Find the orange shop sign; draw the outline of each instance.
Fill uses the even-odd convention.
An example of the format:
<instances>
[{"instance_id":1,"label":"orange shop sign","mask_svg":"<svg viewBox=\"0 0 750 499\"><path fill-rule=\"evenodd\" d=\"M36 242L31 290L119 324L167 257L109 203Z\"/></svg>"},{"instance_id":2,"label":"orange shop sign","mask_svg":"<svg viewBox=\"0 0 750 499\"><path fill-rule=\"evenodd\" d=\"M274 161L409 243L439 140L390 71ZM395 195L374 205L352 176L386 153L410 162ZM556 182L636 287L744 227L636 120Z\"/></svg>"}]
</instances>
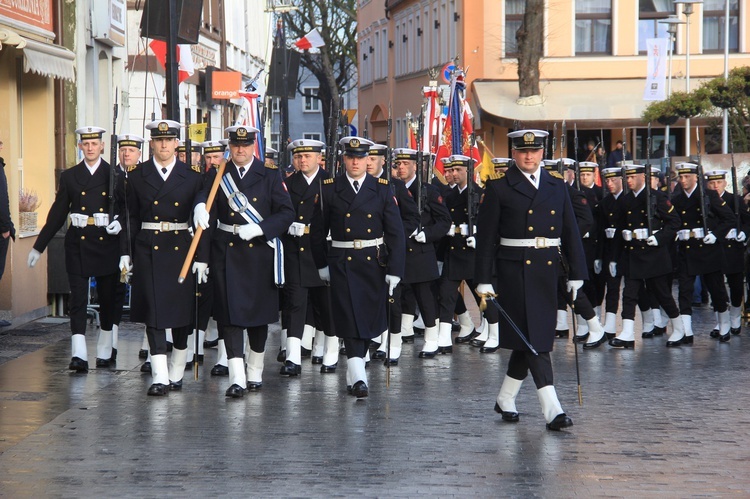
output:
<instances>
[{"instance_id":1,"label":"orange shop sign","mask_svg":"<svg viewBox=\"0 0 750 499\"><path fill-rule=\"evenodd\" d=\"M214 71L211 76L212 78L212 89L211 98L217 100L223 99L226 100L239 98L239 93L242 83L242 75L240 72L228 71Z\"/></svg>"}]
</instances>

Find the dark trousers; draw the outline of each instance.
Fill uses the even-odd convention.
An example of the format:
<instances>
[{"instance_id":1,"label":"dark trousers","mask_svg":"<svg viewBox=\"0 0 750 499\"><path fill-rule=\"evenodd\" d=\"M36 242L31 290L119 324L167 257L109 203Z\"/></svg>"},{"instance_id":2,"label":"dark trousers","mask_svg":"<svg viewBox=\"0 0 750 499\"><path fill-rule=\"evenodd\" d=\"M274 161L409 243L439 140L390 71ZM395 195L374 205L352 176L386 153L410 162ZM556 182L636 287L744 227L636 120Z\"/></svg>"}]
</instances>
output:
<instances>
[{"instance_id":1,"label":"dark trousers","mask_svg":"<svg viewBox=\"0 0 750 499\"><path fill-rule=\"evenodd\" d=\"M726 278L729 289L730 304L734 307L740 307L744 297L744 282L743 284L744 277L742 272L736 272L738 273L726 274Z\"/></svg>"},{"instance_id":2,"label":"dark trousers","mask_svg":"<svg viewBox=\"0 0 750 499\"><path fill-rule=\"evenodd\" d=\"M550 356L548 352L542 352L537 355L535 355L529 351L523 351L513 350L510 356L508 363L507 375L517 380L524 380L527 376L530 371L533 377L537 390L554 383L553 374Z\"/></svg>"},{"instance_id":3,"label":"dark trousers","mask_svg":"<svg viewBox=\"0 0 750 499\"><path fill-rule=\"evenodd\" d=\"M9 245L10 239L11 241L10 235L8 238L4 238L0 237L0 278L1 280L4 273L7 257L7 253Z\"/></svg>"},{"instance_id":4,"label":"dark trousers","mask_svg":"<svg viewBox=\"0 0 750 499\"><path fill-rule=\"evenodd\" d=\"M281 314L287 317L287 337L302 339L305 324L312 325L318 329L322 329L328 336L333 336L331 325L329 291L326 286L311 288L306 288L297 283L286 283L283 289L284 301L284 310Z\"/></svg>"},{"instance_id":5,"label":"dark trousers","mask_svg":"<svg viewBox=\"0 0 750 499\"><path fill-rule=\"evenodd\" d=\"M420 314L426 327L431 327L435 326L438 317L437 300L433 291L433 282L423 282L421 283L413 283L409 285L413 291L415 298L420 310Z\"/></svg>"},{"instance_id":6,"label":"dark trousers","mask_svg":"<svg viewBox=\"0 0 750 499\"><path fill-rule=\"evenodd\" d=\"M675 318L679 316L680 312L671 294L671 280L670 275L665 275L647 279L635 279L625 278L625 282L623 290L623 302L622 319L634 320L635 316L635 309L639 302L644 287L651 292L661 306L670 318Z\"/></svg>"},{"instance_id":7,"label":"dark trousers","mask_svg":"<svg viewBox=\"0 0 750 499\"><path fill-rule=\"evenodd\" d=\"M344 345L346 350L347 359L356 358L364 358L369 347L371 341L370 339L352 338L343 338Z\"/></svg>"},{"instance_id":8,"label":"dark trousers","mask_svg":"<svg viewBox=\"0 0 750 499\"><path fill-rule=\"evenodd\" d=\"M118 278L115 288L114 308L113 313L113 319L112 321L114 325L119 325L122 318L124 305L127 292L127 284L120 282Z\"/></svg>"},{"instance_id":9,"label":"dark trousers","mask_svg":"<svg viewBox=\"0 0 750 499\"><path fill-rule=\"evenodd\" d=\"M704 274L702 281L710 294L714 310L720 313L727 311L728 296L724 284L724 276L719 270L708 274ZM686 271L681 271L678 275L678 289L679 311L681 315L692 315L692 307L695 277L688 275Z\"/></svg>"},{"instance_id":10,"label":"dark trousers","mask_svg":"<svg viewBox=\"0 0 750 499\"><path fill-rule=\"evenodd\" d=\"M212 313L213 299L213 291L214 287L213 283L210 279L208 282L199 284L197 289L198 293L198 324L196 329L206 331ZM193 316L193 321L196 319ZM195 286L194 282L192 285Z\"/></svg>"},{"instance_id":11,"label":"dark trousers","mask_svg":"<svg viewBox=\"0 0 750 499\"><path fill-rule=\"evenodd\" d=\"M399 285L393 290L393 295L388 297L387 310L389 314L388 325L388 329L391 334L399 334L401 331L402 305L402 294L403 286Z\"/></svg>"},{"instance_id":12,"label":"dark trousers","mask_svg":"<svg viewBox=\"0 0 750 499\"><path fill-rule=\"evenodd\" d=\"M228 359L237 358L242 358L244 355L244 332L247 331L250 346L251 350L257 353L261 353L265 351L265 345L268 333L268 327L267 325L244 328L236 326L221 324L217 324L220 337L224 339Z\"/></svg>"},{"instance_id":13,"label":"dark trousers","mask_svg":"<svg viewBox=\"0 0 750 499\"><path fill-rule=\"evenodd\" d=\"M86 334L87 306L89 287L89 277L72 274L68 274L70 290L69 311L72 334ZM100 326L102 330L111 331L114 317L116 287L119 280L119 272L107 275L95 277L99 309Z\"/></svg>"},{"instance_id":14,"label":"dark trousers","mask_svg":"<svg viewBox=\"0 0 750 499\"><path fill-rule=\"evenodd\" d=\"M159 329L147 326L146 331L151 355L158 355L167 353L166 329ZM172 328L172 338L174 349L183 350L187 349L187 341L191 328L187 326L176 328Z\"/></svg>"},{"instance_id":15,"label":"dark trousers","mask_svg":"<svg viewBox=\"0 0 750 499\"><path fill-rule=\"evenodd\" d=\"M463 295L459 293L457 297L455 308L455 313L456 315L460 315L466 312L467 310L464 300Z\"/></svg>"},{"instance_id":16,"label":"dark trousers","mask_svg":"<svg viewBox=\"0 0 750 499\"><path fill-rule=\"evenodd\" d=\"M622 276L618 274L616 277L613 277L607 272L606 284L605 307L605 312L610 313L617 313L619 307L620 295L620 289L622 280Z\"/></svg>"},{"instance_id":17,"label":"dark trousers","mask_svg":"<svg viewBox=\"0 0 750 499\"><path fill-rule=\"evenodd\" d=\"M308 288L308 304L306 318L306 324L311 325L316 329L324 332L326 336L335 336L331 317L330 290L329 286L322 286L318 287Z\"/></svg>"}]
</instances>

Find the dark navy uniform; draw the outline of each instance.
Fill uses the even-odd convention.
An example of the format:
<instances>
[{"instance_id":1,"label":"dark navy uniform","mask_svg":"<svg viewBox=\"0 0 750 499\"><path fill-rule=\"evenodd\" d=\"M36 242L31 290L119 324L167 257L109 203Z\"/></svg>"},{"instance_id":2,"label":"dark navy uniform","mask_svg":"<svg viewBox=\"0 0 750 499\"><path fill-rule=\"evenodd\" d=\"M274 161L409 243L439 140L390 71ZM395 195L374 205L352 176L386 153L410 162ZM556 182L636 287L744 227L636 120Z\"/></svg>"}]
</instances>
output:
<instances>
[{"instance_id":1,"label":"dark navy uniform","mask_svg":"<svg viewBox=\"0 0 750 499\"><path fill-rule=\"evenodd\" d=\"M599 205L598 216L598 239L596 259L601 263L601 272L605 277L606 290L605 301L605 311L604 330L609 335L614 335L616 331L616 315L619 309L620 291L622 276L621 272L617 272L616 266L617 262L615 253L616 241L621 241L622 237L618 230L617 225L622 214L624 198L625 199L623 190L617 193L611 193L603 197ZM603 178L616 177L621 177L621 168L602 171ZM613 261L615 273L613 277L611 270Z\"/></svg>"},{"instance_id":2,"label":"dark navy uniform","mask_svg":"<svg viewBox=\"0 0 750 499\"><path fill-rule=\"evenodd\" d=\"M725 264L722 270L726 277L729 290L731 333L739 334L741 326L741 307L744 296L744 272L746 248L744 242L739 242L736 238L730 239L725 238L721 240ZM750 208L744 203L742 196L724 191L721 198L732 210L737 221L733 227L737 235L744 233L745 242L750 234ZM739 215L735 211L735 206L739 206Z\"/></svg>"}]
</instances>

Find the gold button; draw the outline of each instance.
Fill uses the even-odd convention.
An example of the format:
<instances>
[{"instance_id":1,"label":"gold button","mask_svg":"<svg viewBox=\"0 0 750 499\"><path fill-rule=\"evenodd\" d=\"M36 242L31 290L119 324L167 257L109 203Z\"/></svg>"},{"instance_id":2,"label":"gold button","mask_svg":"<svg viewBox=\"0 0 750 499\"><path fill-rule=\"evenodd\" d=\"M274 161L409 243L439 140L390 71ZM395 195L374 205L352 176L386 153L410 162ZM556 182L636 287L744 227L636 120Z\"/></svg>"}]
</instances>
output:
<instances>
[{"instance_id":1,"label":"gold button","mask_svg":"<svg viewBox=\"0 0 750 499\"><path fill-rule=\"evenodd\" d=\"M82 207L81 210L82 211L86 211L86 207Z\"/></svg>"},{"instance_id":2,"label":"gold button","mask_svg":"<svg viewBox=\"0 0 750 499\"><path fill-rule=\"evenodd\" d=\"M551 231L554 231L555 229L554 225L553 227L552 225L550 228Z\"/></svg>"},{"instance_id":3,"label":"gold button","mask_svg":"<svg viewBox=\"0 0 750 499\"><path fill-rule=\"evenodd\" d=\"M642 223L641 221L640 226L643 227L644 225L643 221Z\"/></svg>"},{"instance_id":4,"label":"gold button","mask_svg":"<svg viewBox=\"0 0 750 499\"><path fill-rule=\"evenodd\" d=\"M646 212L643 210L642 209L640 213L643 214Z\"/></svg>"},{"instance_id":5,"label":"gold button","mask_svg":"<svg viewBox=\"0 0 750 499\"><path fill-rule=\"evenodd\" d=\"M682 214L686 214L686 211L684 210L680 213Z\"/></svg>"},{"instance_id":6,"label":"gold button","mask_svg":"<svg viewBox=\"0 0 750 499\"><path fill-rule=\"evenodd\" d=\"M452 246L451 245L450 249L453 250L456 248Z\"/></svg>"},{"instance_id":7,"label":"gold button","mask_svg":"<svg viewBox=\"0 0 750 499\"><path fill-rule=\"evenodd\" d=\"M300 203L300 205L304 204L304 201L300 201L299 205Z\"/></svg>"},{"instance_id":8,"label":"gold button","mask_svg":"<svg viewBox=\"0 0 750 499\"><path fill-rule=\"evenodd\" d=\"M102 208L100 208L99 211L102 212L105 210Z\"/></svg>"},{"instance_id":9,"label":"gold button","mask_svg":"<svg viewBox=\"0 0 750 499\"><path fill-rule=\"evenodd\" d=\"M158 250L160 248L158 246L154 246L154 250Z\"/></svg>"},{"instance_id":10,"label":"gold button","mask_svg":"<svg viewBox=\"0 0 750 499\"><path fill-rule=\"evenodd\" d=\"M449 210L452 212L456 211L452 208Z\"/></svg>"},{"instance_id":11,"label":"gold button","mask_svg":"<svg viewBox=\"0 0 750 499\"><path fill-rule=\"evenodd\" d=\"M367 232L370 233L372 232L372 229L367 229Z\"/></svg>"},{"instance_id":12,"label":"gold button","mask_svg":"<svg viewBox=\"0 0 750 499\"><path fill-rule=\"evenodd\" d=\"M556 215L554 214L556 213L555 210L551 210L550 214L551 213L552 215Z\"/></svg>"},{"instance_id":13,"label":"gold button","mask_svg":"<svg viewBox=\"0 0 750 499\"><path fill-rule=\"evenodd\" d=\"M249 248L253 248L253 243L249 243Z\"/></svg>"},{"instance_id":14,"label":"gold button","mask_svg":"<svg viewBox=\"0 0 750 499\"><path fill-rule=\"evenodd\" d=\"M346 228L346 232L348 233L352 231L351 230L350 228Z\"/></svg>"},{"instance_id":15,"label":"gold button","mask_svg":"<svg viewBox=\"0 0 750 499\"><path fill-rule=\"evenodd\" d=\"M346 260L351 261L352 259L352 257L350 256L346 258L348 259Z\"/></svg>"},{"instance_id":16,"label":"gold button","mask_svg":"<svg viewBox=\"0 0 750 499\"><path fill-rule=\"evenodd\" d=\"M253 202L257 202L257 198L254 197L253 200Z\"/></svg>"},{"instance_id":17,"label":"gold button","mask_svg":"<svg viewBox=\"0 0 750 499\"><path fill-rule=\"evenodd\" d=\"M155 215L154 220L159 220L159 218L160 217L156 216Z\"/></svg>"},{"instance_id":18,"label":"gold button","mask_svg":"<svg viewBox=\"0 0 750 499\"><path fill-rule=\"evenodd\" d=\"M102 196L106 196L108 194L106 192L102 192Z\"/></svg>"},{"instance_id":19,"label":"gold button","mask_svg":"<svg viewBox=\"0 0 750 499\"><path fill-rule=\"evenodd\" d=\"M177 251L179 250L179 247L175 246L177 247L174 247L174 250Z\"/></svg>"},{"instance_id":20,"label":"gold button","mask_svg":"<svg viewBox=\"0 0 750 499\"><path fill-rule=\"evenodd\" d=\"M179 202L175 202L174 204L176 207L179 206Z\"/></svg>"},{"instance_id":21,"label":"gold button","mask_svg":"<svg viewBox=\"0 0 750 499\"><path fill-rule=\"evenodd\" d=\"M549 267L550 266L552 265L552 261L548 261L547 263Z\"/></svg>"},{"instance_id":22,"label":"gold button","mask_svg":"<svg viewBox=\"0 0 750 499\"><path fill-rule=\"evenodd\" d=\"M81 240L85 240L85 236L81 236Z\"/></svg>"},{"instance_id":23,"label":"gold button","mask_svg":"<svg viewBox=\"0 0 750 499\"><path fill-rule=\"evenodd\" d=\"M627 214L632 214L632 211L628 211Z\"/></svg>"},{"instance_id":24,"label":"gold button","mask_svg":"<svg viewBox=\"0 0 750 499\"><path fill-rule=\"evenodd\" d=\"M230 217L233 217L235 215L234 212L231 212L230 215Z\"/></svg>"},{"instance_id":25,"label":"gold button","mask_svg":"<svg viewBox=\"0 0 750 499\"><path fill-rule=\"evenodd\" d=\"M103 241L104 238L100 236L99 239L101 241Z\"/></svg>"},{"instance_id":26,"label":"gold button","mask_svg":"<svg viewBox=\"0 0 750 499\"><path fill-rule=\"evenodd\" d=\"M411 248L409 248L409 252L412 252L414 250ZM453 249L452 247L451 249Z\"/></svg>"},{"instance_id":27,"label":"gold button","mask_svg":"<svg viewBox=\"0 0 750 499\"><path fill-rule=\"evenodd\" d=\"M348 213L345 215L347 218L351 217L351 215L352 214Z\"/></svg>"},{"instance_id":28,"label":"gold button","mask_svg":"<svg viewBox=\"0 0 750 499\"><path fill-rule=\"evenodd\" d=\"M463 245L462 250L466 250L466 247L464 246Z\"/></svg>"},{"instance_id":29,"label":"gold button","mask_svg":"<svg viewBox=\"0 0 750 499\"><path fill-rule=\"evenodd\" d=\"M528 210L528 214L531 214L529 215L533 214L533 210L529 209L531 210Z\"/></svg>"},{"instance_id":30,"label":"gold button","mask_svg":"<svg viewBox=\"0 0 750 499\"><path fill-rule=\"evenodd\" d=\"M371 257L369 256L367 256L367 260L370 261L371 259Z\"/></svg>"},{"instance_id":31,"label":"gold button","mask_svg":"<svg viewBox=\"0 0 750 499\"><path fill-rule=\"evenodd\" d=\"M686 226L688 225L687 222L684 222L683 225Z\"/></svg>"},{"instance_id":32,"label":"gold button","mask_svg":"<svg viewBox=\"0 0 750 499\"><path fill-rule=\"evenodd\" d=\"M368 212L367 217L368 218L372 218L372 214L369 214Z\"/></svg>"},{"instance_id":33,"label":"gold button","mask_svg":"<svg viewBox=\"0 0 750 499\"><path fill-rule=\"evenodd\" d=\"M301 216L300 215L299 220L304 220L304 218L305 217Z\"/></svg>"},{"instance_id":34,"label":"gold button","mask_svg":"<svg viewBox=\"0 0 750 499\"><path fill-rule=\"evenodd\" d=\"M158 201L156 199L153 204L156 205L158 205Z\"/></svg>"},{"instance_id":35,"label":"gold button","mask_svg":"<svg viewBox=\"0 0 750 499\"><path fill-rule=\"evenodd\" d=\"M159 234L159 232L160 231L156 230L155 229L154 234Z\"/></svg>"},{"instance_id":36,"label":"gold button","mask_svg":"<svg viewBox=\"0 0 750 499\"><path fill-rule=\"evenodd\" d=\"M174 231L174 234L177 235L179 234L179 231Z\"/></svg>"},{"instance_id":37,"label":"gold button","mask_svg":"<svg viewBox=\"0 0 750 499\"><path fill-rule=\"evenodd\" d=\"M528 229L528 231L531 231L529 232L533 231L533 227L531 226L529 226Z\"/></svg>"},{"instance_id":38,"label":"gold button","mask_svg":"<svg viewBox=\"0 0 750 499\"><path fill-rule=\"evenodd\" d=\"M84 192L83 190L81 193L82 196L85 196L86 194L85 190Z\"/></svg>"},{"instance_id":39,"label":"gold button","mask_svg":"<svg viewBox=\"0 0 750 499\"><path fill-rule=\"evenodd\" d=\"M612 213L610 213L609 216L611 217L615 214Z\"/></svg>"},{"instance_id":40,"label":"gold button","mask_svg":"<svg viewBox=\"0 0 750 499\"><path fill-rule=\"evenodd\" d=\"M526 264L529 265L531 264L531 261L530 260L526 260Z\"/></svg>"},{"instance_id":41,"label":"gold button","mask_svg":"<svg viewBox=\"0 0 750 499\"><path fill-rule=\"evenodd\" d=\"M233 242L230 242L229 245L231 247L233 247Z\"/></svg>"}]
</instances>

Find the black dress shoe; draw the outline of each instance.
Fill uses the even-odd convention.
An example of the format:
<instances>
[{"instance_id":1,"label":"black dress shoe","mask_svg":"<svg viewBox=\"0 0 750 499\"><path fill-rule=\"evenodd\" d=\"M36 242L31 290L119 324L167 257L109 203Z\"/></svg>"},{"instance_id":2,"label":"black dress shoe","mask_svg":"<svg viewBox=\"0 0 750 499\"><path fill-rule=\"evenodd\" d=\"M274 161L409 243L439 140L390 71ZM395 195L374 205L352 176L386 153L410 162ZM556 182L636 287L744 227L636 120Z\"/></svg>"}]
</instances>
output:
<instances>
[{"instance_id":1,"label":"black dress shoe","mask_svg":"<svg viewBox=\"0 0 750 499\"><path fill-rule=\"evenodd\" d=\"M0 328L5 327L7 327L11 325L11 322L6 320L0 320Z\"/></svg>"},{"instance_id":2,"label":"black dress shoe","mask_svg":"<svg viewBox=\"0 0 750 499\"><path fill-rule=\"evenodd\" d=\"M681 341L683 345L688 345L692 346L694 341L694 335L687 336L687 335L683 337Z\"/></svg>"},{"instance_id":3,"label":"black dress shoe","mask_svg":"<svg viewBox=\"0 0 750 499\"><path fill-rule=\"evenodd\" d=\"M437 352L437 353L442 355L446 354L450 354L454 351L453 350L452 346L446 346L440 347L439 345Z\"/></svg>"},{"instance_id":4,"label":"black dress shoe","mask_svg":"<svg viewBox=\"0 0 750 499\"><path fill-rule=\"evenodd\" d=\"M301 374L301 365L296 364L291 361L287 360L281 368L279 373L284 376L296 376Z\"/></svg>"},{"instance_id":5,"label":"black dress shoe","mask_svg":"<svg viewBox=\"0 0 750 499\"><path fill-rule=\"evenodd\" d=\"M105 368L109 367L114 364L114 360L112 358L108 359L104 359L96 358L96 367L99 368Z\"/></svg>"},{"instance_id":6,"label":"black dress shoe","mask_svg":"<svg viewBox=\"0 0 750 499\"><path fill-rule=\"evenodd\" d=\"M559 431L567 427L573 426L572 419L565 414L566 413L561 413L553 419L554 420L546 425L547 429L553 431Z\"/></svg>"},{"instance_id":7,"label":"black dress shoe","mask_svg":"<svg viewBox=\"0 0 750 499\"><path fill-rule=\"evenodd\" d=\"M262 387L262 382L258 382L248 381L247 384L247 390L245 391L259 391Z\"/></svg>"},{"instance_id":8,"label":"black dress shoe","mask_svg":"<svg viewBox=\"0 0 750 499\"><path fill-rule=\"evenodd\" d=\"M113 364L116 360L117 356L117 350L116 348L112 348L111 360Z\"/></svg>"},{"instance_id":9,"label":"black dress shoe","mask_svg":"<svg viewBox=\"0 0 750 499\"><path fill-rule=\"evenodd\" d=\"M713 329L709 334L710 337L713 338L719 338L721 335L719 330L717 329Z\"/></svg>"},{"instance_id":10,"label":"black dress shoe","mask_svg":"<svg viewBox=\"0 0 750 499\"><path fill-rule=\"evenodd\" d=\"M170 391L181 391L182 389L183 384L183 380L178 380L180 381L170 381L169 388Z\"/></svg>"},{"instance_id":11,"label":"black dress shoe","mask_svg":"<svg viewBox=\"0 0 750 499\"><path fill-rule=\"evenodd\" d=\"M453 320L451 322L451 328L453 332L461 330L460 329L461 325L459 321Z\"/></svg>"},{"instance_id":12,"label":"black dress shoe","mask_svg":"<svg viewBox=\"0 0 750 499\"><path fill-rule=\"evenodd\" d=\"M437 349L436 351L429 352L425 351L420 351L418 355L418 358L434 358L437 353Z\"/></svg>"},{"instance_id":13,"label":"black dress shoe","mask_svg":"<svg viewBox=\"0 0 750 499\"><path fill-rule=\"evenodd\" d=\"M373 341L371 341L369 345L369 349L372 351L375 351L380 347L381 343Z\"/></svg>"},{"instance_id":14,"label":"black dress shoe","mask_svg":"<svg viewBox=\"0 0 750 499\"><path fill-rule=\"evenodd\" d=\"M140 370L140 372L147 373L151 373L151 363L149 362L145 362L141 365Z\"/></svg>"},{"instance_id":15,"label":"black dress shoe","mask_svg":"<svg viewBox=\"0 0 750 499\"><path fill-rule=\"evenodd\" d=\"M678 340L670 341L669 340L666 342L666 346L669 347L678 347L682 345L683 343L684 337Z\"/></svg>"},{"instance_id":16,"label":"black dress shoe","mask_svg":"<svg viewBox=\"0 0 750 499\"><path fill-rule=\"evenodd\" d=\"M147 392L147 396L164 396L168 395L169 391L169 387L168 385L157 383L159 384L152 384L149 388Z\"/></svg>"},{"instance_id":17,"label":"black dress shoe","mask_svg":"<svg viewBox=\"0 0 750 499\"><path fill-rule=\"evenodd\" d=\"M605 338L606 336L607 340L610 340L616 337L616 334L614 333L609 333L605 332Z\"/></svg>"},{"instance_id":18,"label":"black dress shoe","mask_svg":"<svg viewBox=\"0 0 750 499\"><path fill-rule=\"evenodd\" d=\"M218 339L214 340L204 340L203 346L205 347L203 348L217 348L218 344Z\"/></svg>"},{"instance_id":19,"label":"black dress shoe","mask_svg":"<svg viewBox=\"0 0 750 499\"><path fill-rule=\"evenodd\" d=\"M599 339L599 340L592 342L585 343L583 346L583 349L593 349L598 347L607 341L606 334Z\"/></svg>"},{"instance_id":20,"label":"black dress shoe","mask_svg":"<svg viewBox=\"0 0 750 499\"><path fill-rule=\"evenodd\" d=\"M484 346L480 347L480 353L493 353L497 351L500 347L498 346L500 345L493 347L488 347Z\"/></svg>"},{"instance_id":21,"label":"black dress shoe","mask_svg":"<svg viewBox=\"0 0 750 499\"><path fill-rule=\"evenodd\" d=\"M241 387L237 384L233 384L226 390L225 395L226 397L237 398L242 398L247 390Z\"/></svg>"},{"instance_id":22,"label":"black dress shoe","mask_svg":"<svg viewBox=\"0 0 750 499\"><path fill-rule=\"evenodd\" d=\"M608 342L610 346L618 348L623 348L625 349L630 348L634 348L634 340L630 340L628 341L619 339L615 337L616 338L613 338Z\"/></svg>"},{"instance_id":23,"label":"black dress shoe","mask_svg":"<svg viewBox=\"0 0 750 499\"><path fill-rule=\"evenodd\" d=\"M741 332L741 327L736 327L738 328L732 328L730 329L730 333L734 335L739 335Z\"/></svg>"},{"instance_id":24,"label":"black dress shoe","mask_svg":"<svg viewBox=\"0 0 750 499\"><path fill-rule=\"evenodd\" d=\"M357 398L363 398L368 396L368 388L365 382L360 380L353 385L351 389L351 394Z\"/></svg>"},{"instance_id":25,"label":"black dress shoe","mask_svg":"<svg viewBox=\"0 0 750 499\"><path fill-rule=\"evenodd\" d=\"M479 340L475 338L476 339L472 339L469 343L471 346L478 347L482 347L486 341L487 340Z\"/></svg>"},{"instance_id":26,"label":"black dress shoe","mask_svg":"<svg viewBox=\"0 0 750 499\"><path fill-rule=\"evenodd\" d=\"M661 327L655 326L653 330L653 335L656 336L660 336L666 333L666 327Z\"/></svg>"},{"instance_id":27,"label":"black dress shoe","mask_svg":"<svg viewBox=\"0 0 750 499\"><path fill-rule=\"evenodd\" d=\"M585 343L588 338L590 334L588 332L583 335L574 335L573 340L571 340L575 343Z\"/></svg>"},{"instance_id":28,"label":"black dress shoe","mask_svg":"<svg viewBox=\"0 0 750 499\"><path fill-rule=\"evenodd\" d=\"M372 354L371 358L374 360L381 360L385 359L386 355L386 352L378 350L373 354Z\"/></svg>"},{"instance_id":29,"label":"black dress shoe","mask_svg":"<svg viewBox=\"0 0 750 499\"><path fill-rule=\"evenodd\" d=\"M410 335L408 336L402 336L402 343L408 344L409 343L414 343L414 335Z\"/></svg>"},{"instance_id":30,"label":"black dress shoe","mask_svg":"<svg viewBox=\"0 0 750 499\"><path fill-rule=\"evenodd\" d=\"M339 350L339 355L344 356L346 355L346 348L342 346Z\"/></svg>"},{"instance_id":31,"label":"black dress shoe","mask_svg":"<svg viewBox=\"0 0 750 499\"><path fill-rule=\"evenodd\" d=\"M642 331L641 337L644 338L652 338L654 337L654 333L652 329L651 331L643 332Z\"/></svg>"},{"instance_id":32,"label":"black dress shoe","mask_svg":"<svg viewBox=\"0 0 750 499\"><path fill-rule=\"evenodd\" d=\"M495 412L501 414L502 420L509 422L519 422L519 415L517 412L503 411L500 407L497 401L494 407Z\"/></svg>"},{"instance_id":33,"label":"black dress shoe","mask_svg":"<svg viewBox=\"0 0 750 499\"><path fill-rule=\"evenodd\" d=\"M312 356L311 362L315 365L319 365L322 364L323 360L323 357L321 356Z\"/></svg>"},{"instance_id":34,"label":"black dress shoe","mask_svg":"<svg viewBox=\"0 0 750 499\"><path fill-rule=\"evenodd\" d=\"M472 339L476 338L480 333L479 333L475 330L474 329L471 333L465 336L458 336L454 339L454 343L459 344L469 343Z\"/></svg>"},{"instance_id":35,"label":"black dress shoe","mask_svg":"<svg viewBox=\"0 0 750 499\"><path fill-rule=\"evenodd\" d=\"M286 360L286 350L282 350L280 349L277 355L277 359L276 357L277 362L284 363Z\"/></svg>"},{"instance_id":36,"label":"black dress shoe","mask_svg":"<svg viewBox=\"0 0 750 499\"><path fill-rule=\"evenodd\" d=\"M322 374L331 373L335 373L337 367L337 363L331 366L321 365L320 372Z\"/></svg>"},{"instance_id":37,"label":"black dress shoe","mask_svg":"<svg viewBox=\"0 0 750 499\"><path fill-rule=\"evenodd\" d=\"M311 357L312 350L302 347L301 348L301 358L307 358Z\"/></svg>"},{"instance_id":38,"label":"black dress shoe","mask_svg":"<svg viewBox=\"0 0 750 499\"><path fill-rule=\"evenodd\" d=\"M210 374L214 376L229 376L229 373L228 366L220 365L221 364L217 364L211 369Z\"/></svg>"},{"instance_id":39,"label":"black dress shoe","mask_svg":"<svg viewBox=\"0 0 750 499\"><path fill-rule=\"evenodd\" d=\"M88 371L88 362L83 360L78 357L72 357L71 361L68 368L69 370L74 371L78 373L83 373Z\"/></svg>"},{"instance_id":40,"label":"black dress shoe","mask_svg":"<svg viewBox=\"0 0 750 499\"><path fill-rule=\"evenodd\" d=\"M719 340L721 343L725 343L729 342L731 338L731 335L728 331L726 334L722 335L720 335Z\"/></svg>"},{"instance_id":41,"label":"black dress shoe","mask_svg":"<svg viewBox=\"0 0 750 499\"><path fill-rule=\"evenodd\" d=\"M388 366L397 366L398 364L399 359L395 358L396 359L389 359L384 362L385 365Z\"/></svg>"},{"instance_id":42,"label":"black dress shoe","mask_svg":"<svg viewBox=\"0 0 750 499\"><path fill-rule=\"evenodd\" d=\"M555 338L568 338L569 336L569 330L555 330Z\"/></svg>"},{"instance_id":43,"label":"black dress shoe","mask_svg":"<svg viewBox=\"0 0 750 499\"><path fill-rule=\"evenodd\" d=\"M138 354L138 358L141 359L146 359L148 356L148 350L144 349L140 349Z\"/></svg>"}]
</instances>

